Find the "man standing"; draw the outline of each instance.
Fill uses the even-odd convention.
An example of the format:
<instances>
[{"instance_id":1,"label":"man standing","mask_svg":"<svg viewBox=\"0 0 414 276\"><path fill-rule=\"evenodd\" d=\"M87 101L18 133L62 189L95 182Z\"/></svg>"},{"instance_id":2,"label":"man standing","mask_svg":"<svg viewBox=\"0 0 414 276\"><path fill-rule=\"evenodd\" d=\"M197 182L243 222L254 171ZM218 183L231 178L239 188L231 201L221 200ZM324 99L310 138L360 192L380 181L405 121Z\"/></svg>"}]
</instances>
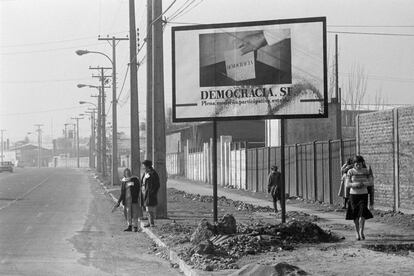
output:
<instances>
[{"instance_id":1,"label":"man standing","mask_svg":"<svg viewBox=\"0 0 414 276\"><path fill-rule=\"evenodd\" d=\"M268 192L272 195L274 207L276 213L278 212L277 205L277 200L281 200L281 174L278 170L278 168L275 164L271 167L271 171L268 178Z\"/></svg>"},{"instance_id":2,"label":"man standing","mask_svg":"<svg viewBox=\"0 0 414 276\"><path fill-rule=\"evenodd\" d=\"M154 220L156 212L156 207L158 203L157 200L157 195L160 185L159 177L157 173L152 166L152 161L148 160L144 160L142 163L144 167L145 171L142 178L142 194L143 196L141 204L146 210L148 214L148 223L143 227L154 227Z\"/></svg>"}]
</instances>

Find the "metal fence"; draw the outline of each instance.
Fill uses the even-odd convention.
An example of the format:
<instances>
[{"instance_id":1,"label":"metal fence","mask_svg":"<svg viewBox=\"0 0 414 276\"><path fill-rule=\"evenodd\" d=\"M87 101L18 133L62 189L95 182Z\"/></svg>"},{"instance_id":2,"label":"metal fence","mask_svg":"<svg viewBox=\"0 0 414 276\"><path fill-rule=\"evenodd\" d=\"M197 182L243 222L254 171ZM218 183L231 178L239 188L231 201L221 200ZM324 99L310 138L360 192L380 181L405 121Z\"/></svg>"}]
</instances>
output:
<instances>
[{"instance_id":1,"label":"metal fence","mask_svg":"<svg viewBox=\"0 0 414 276\"><path fill-rule=\"evenodd\" d=\"M285 145L285 175L286 191L289 195L302 197L306 199L330 203L339 203L342 199L337 196L340 184L340 168L347 159L354 156L356 152L356 144L355 139L318 141L309 143L290 145ZM277 165L280 169L280 147L247 148L247 143L218 142L217 165L218 184L222 186L231 186L235 188L258 192L267 192L267 181L271 165ZM211 143L204 144L202 149L189 149L188 142L183 153L167 154L168 174L177 174L182 175L189 179L211 183Z\"/></svg>"}]
</instances>

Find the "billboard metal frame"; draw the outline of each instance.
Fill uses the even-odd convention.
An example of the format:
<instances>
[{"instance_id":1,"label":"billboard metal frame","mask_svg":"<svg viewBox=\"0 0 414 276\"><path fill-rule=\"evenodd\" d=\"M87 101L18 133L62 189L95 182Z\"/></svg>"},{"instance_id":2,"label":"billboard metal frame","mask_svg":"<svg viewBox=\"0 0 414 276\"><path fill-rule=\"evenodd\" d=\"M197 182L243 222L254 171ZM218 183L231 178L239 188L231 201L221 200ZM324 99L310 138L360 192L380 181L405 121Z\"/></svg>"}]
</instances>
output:
<instances>
[{"instance_id":1,"label":"billboard metal frame","mask_svg":"<svg viewBox=\"0 0 414 276\"><path fill-rule=\"evenodd\" d=\"M213 24L203 24L183 26L178 26L172 27L171 33L172 41L172 104L173 122L186 122L209 121L220 121L243 120L281 119L317 118L328 118L328 94L327 65L327 48L326 17L311 17L307 18L284 19L278 20L256 21ZM271 115L243 116L213 117L207 117L177 118L176 115L176 106L186 106L184 105L177 105L176 100L176 76L175 67L176 63L175 50L175 33L178 31L197 30L204 29L225 28L240 27L245 27L267 25L276 24L280 25L284 24L307 23L313 23L316 22L322 22L323 54L323 79L324 77L323 85L324 91L323 95L324 97L323 102L324 110L324 114L311 114Z\"/></svg>"}]
</instances>

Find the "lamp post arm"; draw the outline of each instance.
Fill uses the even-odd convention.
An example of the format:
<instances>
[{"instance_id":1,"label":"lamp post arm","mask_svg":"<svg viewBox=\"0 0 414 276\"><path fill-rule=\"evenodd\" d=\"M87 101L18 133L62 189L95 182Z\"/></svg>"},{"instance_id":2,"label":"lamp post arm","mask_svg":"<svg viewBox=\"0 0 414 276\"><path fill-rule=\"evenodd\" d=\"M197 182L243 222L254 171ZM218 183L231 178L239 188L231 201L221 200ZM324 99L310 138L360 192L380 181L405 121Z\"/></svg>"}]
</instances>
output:
<instances>
[{"instance_id":1,"label":"lamp post arm","mask_svg":"<svg viewBox=\"0 0 414 276\"><path fill-rule=\"evenodd\" d=\"M88 51L88 53L93 53L102 55L106 57L111 63L111 65L113 65L113 61L109 56L104 53L97 51Z\"/></svg>"}]
</instances>

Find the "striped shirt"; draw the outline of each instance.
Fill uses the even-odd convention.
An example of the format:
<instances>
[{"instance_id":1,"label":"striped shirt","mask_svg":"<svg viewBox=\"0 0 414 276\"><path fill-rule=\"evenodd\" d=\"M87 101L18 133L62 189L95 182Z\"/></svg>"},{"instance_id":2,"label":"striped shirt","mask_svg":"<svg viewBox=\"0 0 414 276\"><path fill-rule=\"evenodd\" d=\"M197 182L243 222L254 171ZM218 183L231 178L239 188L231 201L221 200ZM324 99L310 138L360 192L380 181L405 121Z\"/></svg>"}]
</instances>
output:
<instances>
[{"instance_id":1,"label":"striped shirt","mask_svg":"<svg viewBox=\"0 0 414 276\"><path fill-rule=\"evenodd\" d=\"M370 172L367 168L363 168L359 169L352 168L347 172L346 181L346 186L347 188L351 188L350 190L350 194L368 194L368 190L367 187L373 185L372 176ZM351 186L358 183L364 184L361 188L352 188Z\"/></svg>"}]
</instances>

